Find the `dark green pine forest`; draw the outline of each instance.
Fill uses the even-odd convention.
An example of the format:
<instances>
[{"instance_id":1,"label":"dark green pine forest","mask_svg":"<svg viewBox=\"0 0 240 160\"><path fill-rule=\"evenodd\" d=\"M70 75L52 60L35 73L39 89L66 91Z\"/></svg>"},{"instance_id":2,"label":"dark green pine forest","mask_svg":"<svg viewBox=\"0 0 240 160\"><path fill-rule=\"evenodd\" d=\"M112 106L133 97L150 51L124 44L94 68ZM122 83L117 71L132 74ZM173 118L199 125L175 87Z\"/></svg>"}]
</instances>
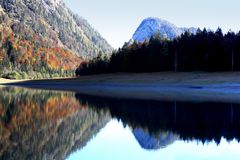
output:
<instances>
[{"instance_id":1,"label":"dark green pine forest","mask_svg":"<svg viewBox=\"0 0 240 160\"><path fill-rule=\"evenodd\" d=\"M119 72L151 72L172 71L176 72L197 71L217 72L218 71L240 71L240 33L229 32L225 35L219 27L215 32L204 29L202 30L198 29L197 33L193 34L186 32L179 37L172 40L162 38L160 35L156 35L142 43L137 43L135 42L131 44L127 43L121 48L113 53L110 58L101 55L87 62L83 62L76 71L76 76L84 75Z\"/></svg>"}]
</instances>

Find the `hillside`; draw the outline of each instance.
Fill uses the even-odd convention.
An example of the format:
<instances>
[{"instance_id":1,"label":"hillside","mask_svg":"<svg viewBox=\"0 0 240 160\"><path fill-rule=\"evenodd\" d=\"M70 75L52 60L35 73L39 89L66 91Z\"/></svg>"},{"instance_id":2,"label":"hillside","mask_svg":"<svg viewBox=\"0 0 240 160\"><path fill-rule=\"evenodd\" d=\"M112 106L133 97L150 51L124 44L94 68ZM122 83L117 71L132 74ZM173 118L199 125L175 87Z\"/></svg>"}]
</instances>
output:
<instances>
[{"instance_id":1,"label":"hillside","mask_svg":"<svg viewBox=\"0 0 240 160\"><path fill-rule=\"evenodd\" d=\"M108 52L112 49L110 45L101 37L99 33L94 30L88 23L85 19L81 18L66 7L62 0L14 0L0 0L1 5L5 11L10 17L24 25L30 28L36 33L47 39L56 45L62 46L73 51L78 55L82 57L87 57L96 56L100 51L104 52Z\"/></svg>"},{"instance_id":2,"label":"hillside","mask_svg":"<svg viewBox=\"0 0 240 160\"><path fill-rule=\"evenodd\" d=\"M38 78L42 76L35 74L36 72L44 75L49 74L47 77L57 74L58 76L67 75L66 71L73 71L79 64L82 59L86 59L94 57L100 53L110 53L112 49L110 45L90 26L86 20L72 13L61 0L0 0L0 69L0 73L4 73L10 70L19 72L22 74L24 72L31 72L30 75Z\"/></svg>"}]
</instances>

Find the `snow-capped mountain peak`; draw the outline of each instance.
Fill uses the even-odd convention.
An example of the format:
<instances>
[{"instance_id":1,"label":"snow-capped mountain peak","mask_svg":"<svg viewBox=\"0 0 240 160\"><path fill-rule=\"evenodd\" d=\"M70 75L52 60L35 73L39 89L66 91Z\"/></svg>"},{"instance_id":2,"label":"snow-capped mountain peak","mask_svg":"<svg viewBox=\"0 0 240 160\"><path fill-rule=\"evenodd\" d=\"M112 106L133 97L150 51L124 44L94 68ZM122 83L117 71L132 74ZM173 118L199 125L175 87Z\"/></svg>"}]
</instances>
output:
<instances>
[{"instance_id":1,"label":"snow-capped mountain peak","mask_svg":"<svg viewBox=\"0 0 240 160\"><path fill-rule=\"evenodd\" d=\"M179 36L187 30L189 29L185 28L179 28L175 25L165 20L159 18L152 17L144 19L134 34L132 39L137 42L144 42L144 41L149 39L153 36L157 34L161 34L159 35L164 38L173 39ZM191 31L194 33L196 29L195 28L191 28L190 32Z\"/></svg>"}]
</instances>

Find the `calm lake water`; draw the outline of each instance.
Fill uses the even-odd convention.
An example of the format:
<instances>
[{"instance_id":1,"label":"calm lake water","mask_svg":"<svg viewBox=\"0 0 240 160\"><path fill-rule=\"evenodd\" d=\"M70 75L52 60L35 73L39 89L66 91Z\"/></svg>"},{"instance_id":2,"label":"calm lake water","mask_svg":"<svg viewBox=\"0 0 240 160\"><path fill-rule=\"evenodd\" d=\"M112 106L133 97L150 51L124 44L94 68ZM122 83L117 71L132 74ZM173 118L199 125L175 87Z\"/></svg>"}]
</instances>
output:
<instances>
[{"instance_id":1,"label":"calm lake water","mask_svg":"<svg viewBox=\"0 0 240 160\"><path fill-rule=\"evenodd\" d=\"M161 159L166 160L187 160L218 159L226 160L239 159L240 155L240 104L234 103L200 102L158 101L136 100L127 100L90 96L69 92L37 90L9 87L0 87L0 159L12 160L26 159L33 160L37 159L49 160L54 159L59 160L63 159L74 160L100 160L104 159L125 160L157 160Z\"/></svg>"}]
</instances>

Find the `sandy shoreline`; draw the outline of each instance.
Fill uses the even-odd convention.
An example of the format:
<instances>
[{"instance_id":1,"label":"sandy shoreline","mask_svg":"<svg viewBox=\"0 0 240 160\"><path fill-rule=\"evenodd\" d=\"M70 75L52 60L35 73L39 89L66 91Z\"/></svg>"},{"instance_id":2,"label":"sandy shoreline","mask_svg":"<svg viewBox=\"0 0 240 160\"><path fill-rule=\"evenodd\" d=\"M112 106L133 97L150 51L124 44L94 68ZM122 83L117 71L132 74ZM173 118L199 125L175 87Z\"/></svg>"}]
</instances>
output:
<instances>
[{"instance_id":1,"label":"sandy shoreline","mask_svg":"<svg viewBox=\"0 0 240 160\"><path fill-rule=\"evenodd\" d=\"M0 86L2 84L9 83L20 82L24 80L12 80L1 78L0 79Z\"/></svg>"},{"instance_id":2,"label":"sandy shoreline","mask_svg":"<svg viewBox=\"0 0 240 160\"><path fill-rule=\"evenodd\" d=\"M98 96L122 98L140 99L159 100L196 101L211 101L234 102L240 103L240 72L214 73L178 73L166 72L164 73L152 73L130 74L122 74L124 73L114 74L100 75L88 76L77 78L42 80L17 81L8 83L0 83L5 86L15 86L39 89L45 89L67 91L72 91L84 94Z\"/></svg>"}]
</instances>

